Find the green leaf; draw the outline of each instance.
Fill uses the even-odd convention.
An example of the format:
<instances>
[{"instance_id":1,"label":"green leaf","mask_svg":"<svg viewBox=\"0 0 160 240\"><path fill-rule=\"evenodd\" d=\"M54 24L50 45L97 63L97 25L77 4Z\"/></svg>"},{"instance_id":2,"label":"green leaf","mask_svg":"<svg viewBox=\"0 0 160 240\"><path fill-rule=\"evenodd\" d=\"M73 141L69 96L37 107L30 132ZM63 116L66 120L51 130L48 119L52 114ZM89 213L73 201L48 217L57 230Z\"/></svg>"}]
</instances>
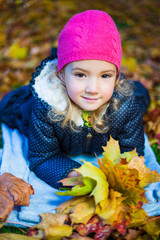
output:
<instances>
[{"instance_id":1,"label":"green leaf","mask_svg":"<svg viewBox=\"0 0 160 240\"><path fill-rule=\"evenodd\" d=\"M96 183L93 179L86 177L84 177L83 180L83 184L81 185L77 185L70 190L62 192L56 192L57 195L64 196L80 196L88 194L93 190L96 184Z\"/></svg>"}]
</instances>

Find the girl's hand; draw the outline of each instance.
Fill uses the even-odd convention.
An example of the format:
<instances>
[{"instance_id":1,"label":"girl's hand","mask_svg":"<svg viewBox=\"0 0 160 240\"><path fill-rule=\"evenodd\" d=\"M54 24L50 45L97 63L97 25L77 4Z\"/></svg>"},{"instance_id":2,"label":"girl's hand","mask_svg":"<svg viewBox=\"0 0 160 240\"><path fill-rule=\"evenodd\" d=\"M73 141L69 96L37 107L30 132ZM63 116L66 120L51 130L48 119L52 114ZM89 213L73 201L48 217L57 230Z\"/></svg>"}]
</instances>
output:
<instances>
[{"instance_id":1,"label":"girl's hand","mask_svg":"<svg viewBox=\"0 0 160 240\"><path fill-rule=\"evenodd\" d=\"M74 170L75 171L71 171L68 175L67 178L74 177L78 177L76 176L82 175L80 173Z\"/></svg>"}]
</instances>

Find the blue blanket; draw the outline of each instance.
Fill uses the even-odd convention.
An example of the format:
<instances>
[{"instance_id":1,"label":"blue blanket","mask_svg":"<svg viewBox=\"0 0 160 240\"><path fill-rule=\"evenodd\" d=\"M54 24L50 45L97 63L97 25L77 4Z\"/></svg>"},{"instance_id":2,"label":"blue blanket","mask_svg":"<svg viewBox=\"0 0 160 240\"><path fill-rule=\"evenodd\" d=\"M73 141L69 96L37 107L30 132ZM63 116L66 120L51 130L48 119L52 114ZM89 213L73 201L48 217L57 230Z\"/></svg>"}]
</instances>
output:
<instances>
[{"instance_id":1,"label":"blue blanket","mask_svg":"<svg viewBox=\"0 0 160 240\"><path fill-rule=\"evenodd\" d=\"M20 134L18 130L9 128L4 124L2 124L2 128L3 148L0 152L0 161L1 169L0 174L3 174L4 172L8 172L24 180L33 186L35 194L30 197L30 206L21 206L15 207L9 216L7 225L24 226L32 226L40 221L39 214L46 212L50 212L54 213L56 206L60 204L71 197L64 197L56 195L57 190L53 188L41 180L29 169L28 156L28 142L25 136ZM157 199L160 199L160 182L149 185L146 189L147 189L146 195L151 204L145 204L144 207L149 216L160 215L160 205ZM148 168L150 168L153 170L157 170L160 174L160 167L156 160L153 152L149 144L148 138L145 135L145 162ZM98 165L97 158L86 155L82 155L80 156L72 156L72 159L79 162L82 160L81 159L92 162L96 166Z\"/></svg>"}]
</instances>

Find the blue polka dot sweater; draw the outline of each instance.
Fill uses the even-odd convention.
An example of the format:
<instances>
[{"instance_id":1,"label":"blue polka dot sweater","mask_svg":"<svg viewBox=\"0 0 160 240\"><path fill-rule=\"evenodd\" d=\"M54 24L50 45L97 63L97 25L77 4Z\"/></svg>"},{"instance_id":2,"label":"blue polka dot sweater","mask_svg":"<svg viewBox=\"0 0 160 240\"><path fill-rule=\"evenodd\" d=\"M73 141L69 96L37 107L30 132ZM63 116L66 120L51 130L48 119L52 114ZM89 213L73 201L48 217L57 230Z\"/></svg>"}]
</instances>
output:
<instances>
[{"instance_id":1,"label":"blue polka dot sweater","mask_svg":"<svg viewBox=\"0 0 160 240\"><path fill-rule=\"evenodd\" d=\"M79 130L77 133L68 126L61 128L61 121L52 121L49 117L48 113L51 108L57 110L64 110L66 107L66 100L67 96L64 90L61 86L60 81L55 74L56 64L57 60L52 58L46 58L32 75L32 79L29 85L20 88L4 97L0 103L0 114L2 121L12 128L18 128L22 133L28 137L30 169L34 171L37 176L52 186L56 188L60 186L58 181L67 176L71 170L80 166L80 164L72 160L68 155L79 155L84 153L99 154L103 152L102 146L106 146L107 142L111 136L115 139L119 141L121 152L130 151L136 148L139 155L143 155L144 143L144 136L142 120L143 112L141 102L134 93L131 97L121 97L114 91L114 96L122 101L119 110L115 112L108 108L107 113L110 117L110 128L109 132L103 134L95 131L91 128L86 126L81 116L72 116L72 120ZM90 134L91 138L88 138L88 134Z\"/></svg>"}]
</instances>

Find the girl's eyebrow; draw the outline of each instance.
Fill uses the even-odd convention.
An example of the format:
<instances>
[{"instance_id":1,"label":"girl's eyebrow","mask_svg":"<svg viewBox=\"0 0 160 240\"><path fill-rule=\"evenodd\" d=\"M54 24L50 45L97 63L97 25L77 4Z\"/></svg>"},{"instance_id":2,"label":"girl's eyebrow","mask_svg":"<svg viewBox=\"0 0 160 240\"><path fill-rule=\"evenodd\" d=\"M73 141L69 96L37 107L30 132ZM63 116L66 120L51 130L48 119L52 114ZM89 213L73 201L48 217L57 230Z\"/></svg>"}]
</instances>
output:
<instances>
[{"instance_id":1,"label":"girl's eyebrow","mask_svg":"<svg viewBox=\"0 0 160 240\"><path fill-rule=\"evenodd\" d=\"M89 72L87 70L80 68L75 68L77 67L73 68L72 67L71 71L80 70L80 71Z\"/></svg>"},{"instance_id":2,"label":"girl's eyebrow","mask_svg":"<svg viewBox=\"0 0 160 240\"><path fill-rule=\"evenodd\" d=\"M85 72L90 72L84 69L75 67L76 68L72 68L71 71L79 70ZM101 74L104 73L110 72L115 73L117 71L110 69L109 70L105 70L101 72Z\"/></svg>"},{"instance_id":3,"label":"girl's eyebrow","mask_svg":"<svg viewBox=\"0 0 160 240\"><path fill-rule=\"evenodd\" d=\"M107 70L105 70L101 72L101 74L104 73L109 73L107 72L112 73L110 72L115 73L116 73L116 71L111 69Z\"/></svg>"}]
</instances>

